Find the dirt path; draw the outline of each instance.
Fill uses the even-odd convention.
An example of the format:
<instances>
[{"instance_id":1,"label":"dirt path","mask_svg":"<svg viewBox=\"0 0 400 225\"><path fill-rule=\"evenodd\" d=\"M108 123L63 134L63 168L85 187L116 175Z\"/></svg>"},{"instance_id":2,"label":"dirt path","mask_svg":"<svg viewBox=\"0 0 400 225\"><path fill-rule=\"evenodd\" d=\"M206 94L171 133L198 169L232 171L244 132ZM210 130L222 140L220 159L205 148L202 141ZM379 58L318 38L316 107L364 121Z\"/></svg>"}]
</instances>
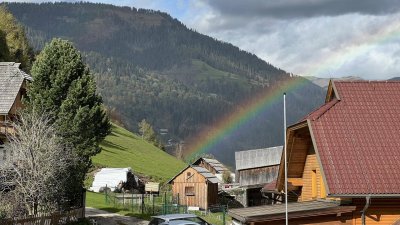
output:
<instances>
[{"instance_id":1,"label":"dirt path","mask_svg":"<svg viewBox=\"0 0 400 225\"><path fill-rule=\"evenodd\" d=\"M132 217L127 216L123 216L115 213L111 213L106 211L93 208L86 207L86 217L90 219L91 218L95 219L98 225L147 225L148 221L143 220Z\"/></svg>"}]
</instances>

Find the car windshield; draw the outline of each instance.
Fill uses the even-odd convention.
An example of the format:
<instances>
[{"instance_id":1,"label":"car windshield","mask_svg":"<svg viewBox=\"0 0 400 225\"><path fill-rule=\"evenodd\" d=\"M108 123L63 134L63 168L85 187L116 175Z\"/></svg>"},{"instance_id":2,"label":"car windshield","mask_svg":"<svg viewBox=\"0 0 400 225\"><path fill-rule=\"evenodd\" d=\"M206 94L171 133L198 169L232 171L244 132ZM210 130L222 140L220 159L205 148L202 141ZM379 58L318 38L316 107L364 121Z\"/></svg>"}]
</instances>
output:
<instances>
[{"instance_id":1,"label":"car windshield","mask_svg":"<svg viewBox=\"0 0 400 225\"><path fill-rule=\"evenodd\" d=\"M200 218L198 217L193 217L189 218L183 218L171 219L174 220L184 220L193 222L197 223L201 225L208 225L208 223Z\"/></svg>"},{"instance_id":2,"label":"car windshield","mask_svg":"<svg viewBox=\"0 0 400 225\"><path fill-rule=\"evenodd\" d=\"M160 218L153 218L149 223L149 225L158 225L164 222L165 222L165 220Z\"/></svg>"}]
</instances>

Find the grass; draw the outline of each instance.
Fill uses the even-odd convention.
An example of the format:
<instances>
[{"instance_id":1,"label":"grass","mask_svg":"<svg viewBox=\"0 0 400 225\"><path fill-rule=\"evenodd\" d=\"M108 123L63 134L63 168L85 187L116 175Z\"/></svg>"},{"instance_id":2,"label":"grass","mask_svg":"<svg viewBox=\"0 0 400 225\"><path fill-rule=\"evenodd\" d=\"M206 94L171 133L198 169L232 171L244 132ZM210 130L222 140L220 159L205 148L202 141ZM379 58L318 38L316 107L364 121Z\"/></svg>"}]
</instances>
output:
<instances>
[{"instance_id":1,"label":"grass","mask_svg":"<svg viewBox=\"0 0 400 225\"><path fill-rule=\"evenodd\" d=\"M114 213L117 213L121 215L130 216L146 220L150 220L151 214L147 213L141 214L139 210L132 211L128 207L124 209L121 205L116 206L112 203L106 204L105 195L102 193L86 192L86 206L89 207L95 208ZM223 225L222 220L222 212L210 213L205 215L198 212L194 213L201 217L208 222L215 225ZM226 215L226 223L230 225L231 218L230 216ZM157 204L158 205L162 204L159 201ZM149 204L148 207L152 207Z\"/></svg>"},{"instance_id":2,"label":"grass","mask_svg":"<svg viewBox=\"0 0 400 225\"><path fill-rule=\"evenodd\" d=\"M102 152L92 158L94 165L98 167L114 167L118 168L125 167L131 167L134 173L147 177L154 181L165 182L174 176L186 166L184 162L179 160L165 152L159 149L150 143L146 142L136 135L123 128L113 124L112 127L112 133L105 138L105 139L101 144Z\"/></svg>"}]
</instances>

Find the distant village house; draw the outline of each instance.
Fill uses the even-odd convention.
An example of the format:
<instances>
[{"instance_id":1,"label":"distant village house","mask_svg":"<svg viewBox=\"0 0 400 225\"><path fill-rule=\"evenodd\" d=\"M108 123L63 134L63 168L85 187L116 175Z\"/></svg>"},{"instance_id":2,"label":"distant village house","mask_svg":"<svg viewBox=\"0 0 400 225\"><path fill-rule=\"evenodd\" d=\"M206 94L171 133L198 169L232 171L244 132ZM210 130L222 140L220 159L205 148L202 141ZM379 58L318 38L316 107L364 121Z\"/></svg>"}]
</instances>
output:
<instances>
[{"instance_id":1,"label":"distant village house","mask_svg":"<svg viewBox=\"0 0 400 225\"><path fill-rule=\"evenodd\" d=\"M8 62L0 62L0 162L6 158L7 154L5 144L7 139L7 135L14 134L14 130L11 126L11 122L17 120L19 111L23 108L23 104L22 100L26 95L27 81L32 81L31 77L23 71L19 69L20 63Z\"/></svg>"},{"instance_id":2,"label":"distant village house","mask_svg":"<svg viewBox=\"0 0 400 225\"><path fill-rule=\"evenodd\" d=\"M167 183L172 184L172 189L174 197L178 199L179 204L188 206L197 207L200 209L206 210L212 205L217 204L218 194L218 184L220 181L217 177L206 169L200 166L194 165L190 165L180 172Z\"/></svg>"}]
</instances>

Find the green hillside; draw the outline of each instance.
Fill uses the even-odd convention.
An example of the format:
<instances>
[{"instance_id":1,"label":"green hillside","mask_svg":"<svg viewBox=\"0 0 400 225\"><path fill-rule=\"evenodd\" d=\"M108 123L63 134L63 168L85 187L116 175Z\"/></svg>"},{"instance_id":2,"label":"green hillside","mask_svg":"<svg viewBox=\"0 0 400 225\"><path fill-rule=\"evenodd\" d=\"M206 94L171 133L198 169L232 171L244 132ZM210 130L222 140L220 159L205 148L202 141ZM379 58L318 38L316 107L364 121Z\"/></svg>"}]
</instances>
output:
<instances>
[{"instance_id":1,"label":"green hillside","mask_svg":"<svg viewBox=\"0 0 400 225\"><path fill-rule=\"evenodd\" d=\"M185 167L185 163L168 154L149 143L141 139L141 138L125 129L113 124L112 131L101 144L102 152L91 159L96 166L106 167L131 167L134 173L142 175L150 178L153 180L165 181L173 177L174 175Z\"/></svg>"}]
</instances>

